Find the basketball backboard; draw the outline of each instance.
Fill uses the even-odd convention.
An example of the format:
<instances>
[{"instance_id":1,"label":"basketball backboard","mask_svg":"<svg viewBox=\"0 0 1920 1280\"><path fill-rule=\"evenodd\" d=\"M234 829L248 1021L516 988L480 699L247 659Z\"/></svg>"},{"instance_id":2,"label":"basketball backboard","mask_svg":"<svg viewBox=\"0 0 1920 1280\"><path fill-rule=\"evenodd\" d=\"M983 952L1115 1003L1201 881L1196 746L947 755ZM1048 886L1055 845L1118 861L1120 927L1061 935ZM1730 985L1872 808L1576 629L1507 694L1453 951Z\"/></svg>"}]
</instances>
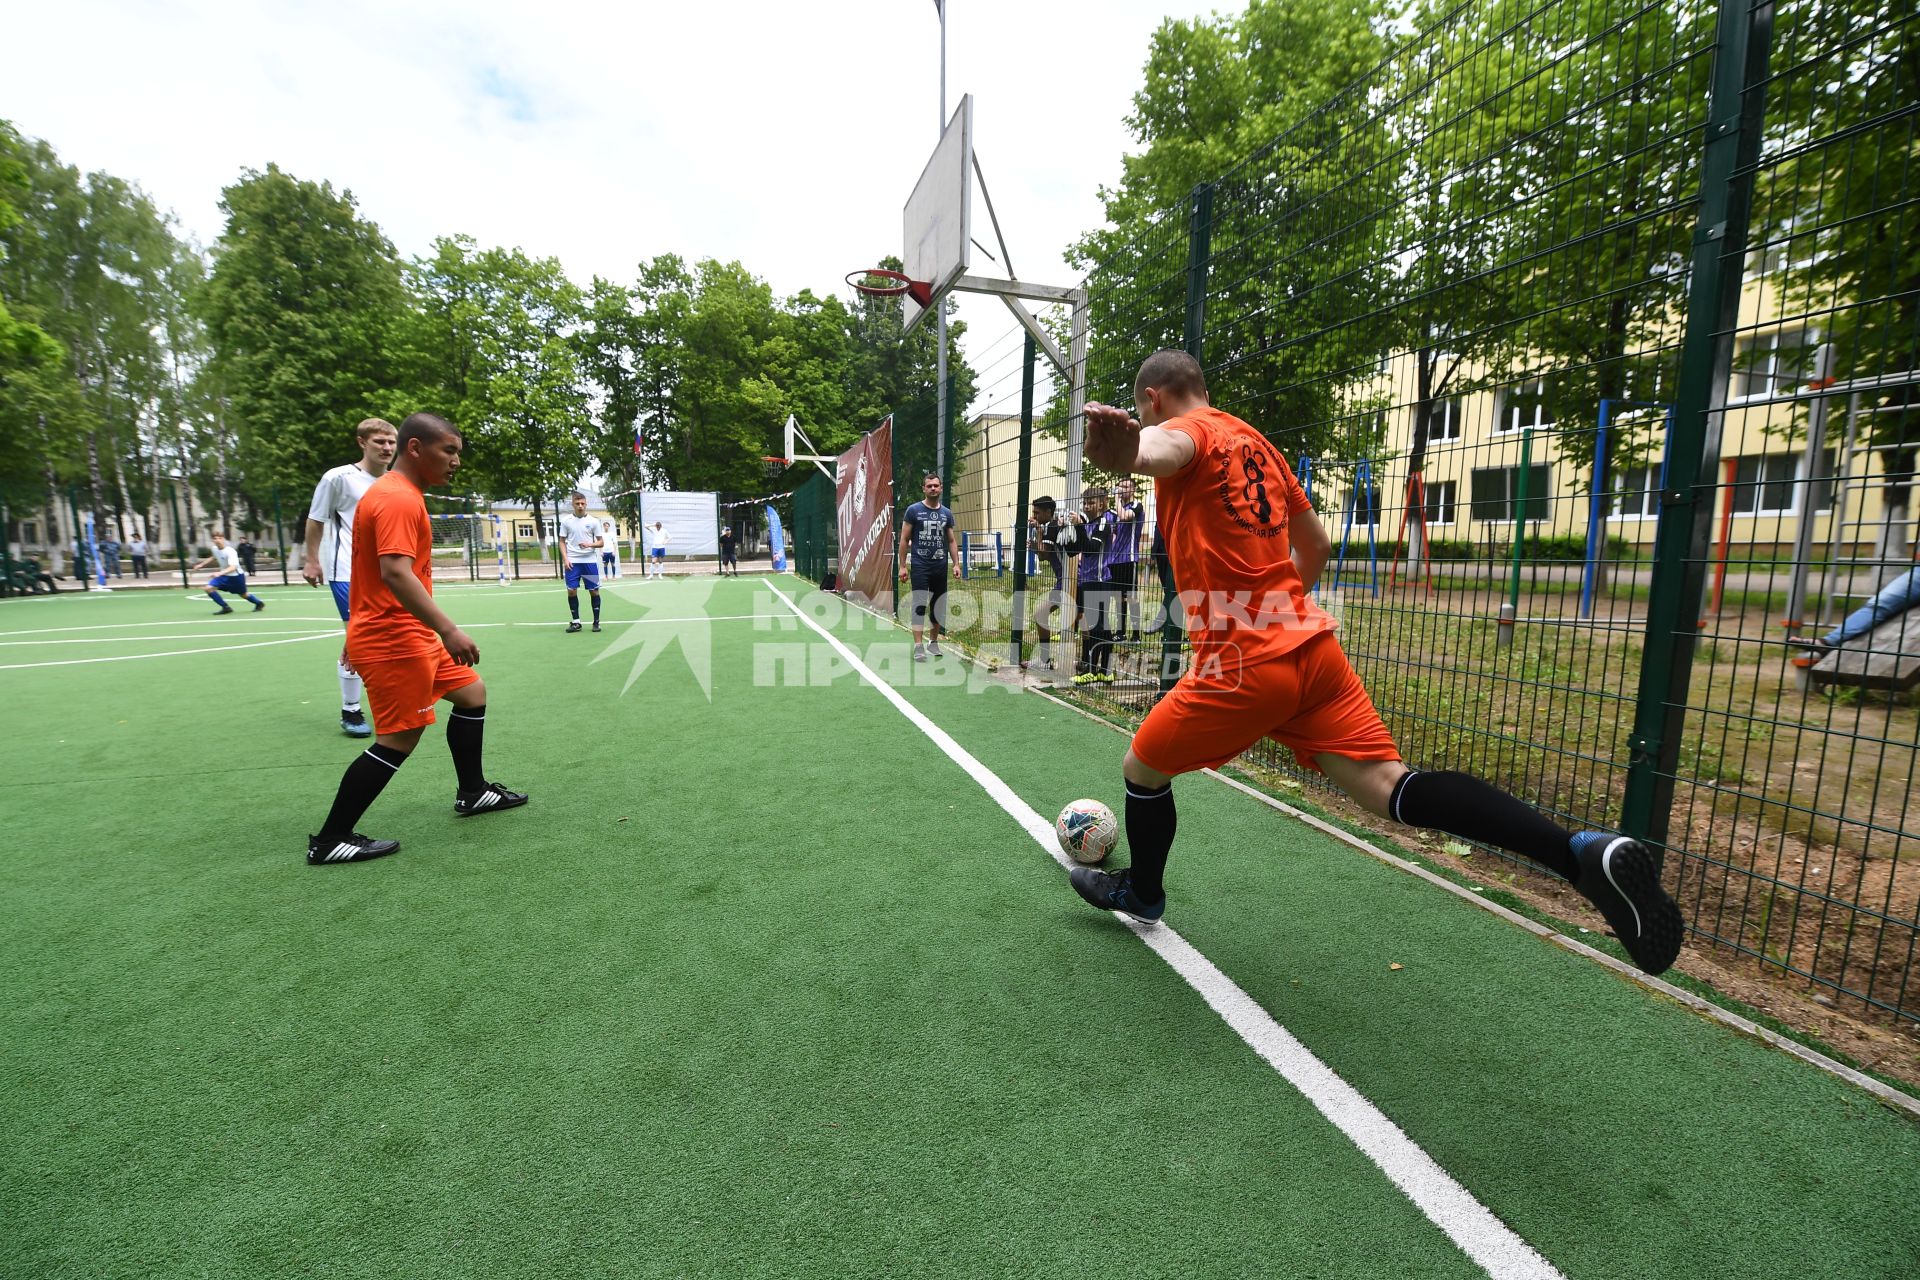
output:
<instances>
[{"instance_id":1,"label":"basketball backboard","mask_svg":"<svg viewBox=\"0 0 1920 1280\"><path fill-rule=\"evenodd\" d=\"M968 269L970 254L973 162L972 96L964 95L903 209L903 265L906 276L931 284L931 299L925 308L906 295L901 295L907 332L911 332Z\"/></svg>"}]
</instances>

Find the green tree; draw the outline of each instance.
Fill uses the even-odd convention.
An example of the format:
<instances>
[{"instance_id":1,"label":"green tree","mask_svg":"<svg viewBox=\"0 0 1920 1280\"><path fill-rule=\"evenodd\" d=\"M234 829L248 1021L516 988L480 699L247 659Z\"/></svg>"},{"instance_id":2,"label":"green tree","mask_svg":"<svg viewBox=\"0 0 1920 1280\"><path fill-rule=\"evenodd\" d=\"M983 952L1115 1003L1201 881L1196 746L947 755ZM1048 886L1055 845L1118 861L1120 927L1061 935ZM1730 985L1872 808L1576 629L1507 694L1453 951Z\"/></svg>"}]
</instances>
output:
<instances>
[{"instance_id":1,"label":"green tree","mask_svg":"<svg viewBox=\"0 0 1920 1280\"><path fill-rule=\"evenodd\" d=\"M1862 396L1861 442L1877 449L1886 519L1882 555L1899 558L1898 532L1911 514L1911 486L1920 444L1920 387L1910 380L1920 369L1920 223L1912 111L1920 96L1920 51L1916 51L1911 6L1891 0L1840 0L1783 10L1774 33L1776 68L1783 48L1824 51L1820 56L1799 58L1768 87L1768 136L1784 159L1764 175L1755 220L1756 262L1792 312L1818 318L1818 338L1833 346L1832 377L1845 381L1879 377L1890 384Z\"/></svg>"},{"instance_id":2,"label":"green tree","mask_svg":"<svg viewBox=\"0 0 1920 1280\"><path fill-rule=\"evenodd\" d=\"M122 459L140 451L143 427L164 372L164 358L158 335L169 266L181 249L166 221L138 188L108 173L80 174L43 141L27 147L14 136L6 144L18 217L3 231L5 291L20 304L22 317L59 342L65 358L59 374L44 366L13 389L6 414L19 425L14 437L37 455L50 515L62 507L57 491L62 481L79 481L84 509L104 531L127 514L129 496ZM15 472L16 492L24 480Z\"/></svg>"},{"instance_id":3,"label":"green tree","mask_svg":"<svg viewBox=\"0 0 1920 1280\"><path fill-rule=\"evenodd\" d=\"M577 334L586 316L584 295L553 258L533 259L518 249L478 249L469 236L436 239L434 254L413 264L412 277L421 303L413 347L441 377L432 393L468 441L458 485L486 494L529 501L538 521L543 501L572 489L587 469L595 427Z\"/></svg>"},{"instance_id":4,"label":"green tree","mask_svg":"<svg viewBox=\"0 0 1920 1280\"><path fill-rule=\"evenodd\" d=\"M58 416L57 391L68 364L65 348L41 327L13 313L7 304L10 293L18 304L18 284L8 268L13 232L20 222L19 204L30 198L28 147L11 125L0 120L0 498L13 502L39 499L44 482L41 466L44 433L41 426L50 412Z\"/></svg>"},{"instance_id":5,"label":"green tree","mask_svg":"<svg viewBox=\"0 0 1920 1280\"><path fill-rule=\"evenodd\" d=\"M399 260L381 229L361 215L351 194L328 183L302 180L270 164L265 171L248 170L222 193L226 225L213 251L213 266L196 303L212 348L207 389L237 441L236 466L256 492L305 493L321 472L346 458L355 425L368 416L394 416L409 404L407 350L401 341L410 309Z\"/></svg>"},{"instance_id":6,"label":"green tree","mask_svg":"<svg viewBox=\"0 0 1920 1280\"><path fill-rule=\"evenodd\" d=\"M1392 285L1392 265L1384 252L1396 178L1386 119L1355 85L1387 52L1380 30L1386 6L1309 0L1255 0L1241 15L1165 23L1154 35L1128 126L1145 150L1124 160L1121 184L1101 192L1110 226L1084 236L1069 257L1090 276L1089 395L1130 401L1132 376L1141 358L1157 347L1183 346L1190 198L1200 183L1214 186L1205 356L1215 401L1304 449L1375 447L1381 426L1372 380L1393 335L1377 302Z\"/></svg>"}]
</instances>

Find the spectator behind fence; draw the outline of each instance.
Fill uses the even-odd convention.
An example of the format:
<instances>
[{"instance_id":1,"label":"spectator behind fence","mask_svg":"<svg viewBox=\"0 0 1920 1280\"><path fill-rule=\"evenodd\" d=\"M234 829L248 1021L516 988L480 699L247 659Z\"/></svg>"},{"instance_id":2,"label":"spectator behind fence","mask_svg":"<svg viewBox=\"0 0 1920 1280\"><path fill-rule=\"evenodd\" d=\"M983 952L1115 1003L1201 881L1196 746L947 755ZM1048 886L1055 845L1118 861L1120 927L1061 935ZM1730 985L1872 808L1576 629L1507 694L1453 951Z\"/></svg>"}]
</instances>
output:
<instances>
[{"instance_id":1,"label":"spectator behind fence","mask_svg":"<svg viewBox=\"0 0 1920 1280\"><path fill-rule=\"evenodd\" d=\"M1066 602L1065 579L1066 557L1059 548L1061 527L1055 502L1050 496L1042 495L1032 501L1029 525L1029 544L1033 549L1041 573L1051 572L1052 582L1042 590L1034 615L1037 640L1033 665L1052 670L1054 663L1051 647L1054 632L1047 623L1054 621Z\"/></svg>"},{"instance_id":2,"label":"spectator behind fence","mask_svg":"<svg viewBox=\"0 0 1920 1280\"><path fill-rule=\"evenodd\" d=\"M132 560L135 579L144 579L148 577L147 563L148 559L148 545L143 536L137 535L127 544L127 550Z\"/></svg>"},{"instance_id":3,"label":"spectator behind fence","mask_svg":"<svg viewBox=\"0 0 1920 1280\"><path fill-rule=\"evenodd\" d=\"M1920 605L1920 565L1893 579L1863 605L1845 618L1841 625L1823 636L1809 640L1794 640L1789 642L1822 656L1834 649L1843 647L1869 633L1880 625L1915 607Z\"/></svg>"},{"instance_id":4,"label":"spectator behind fence","mask_svg":"<svg viewBox=\"0 0 1920 1280\"><path fill-rule=\"evenodd\" d=\"M106 573L115 578L123 576L120 566L121 543L110 533L103 541L100 548L103 565Z\"/></svg>"},{"instance_id":5,"label":"spectator behind fence","mask_svg":"<svg viewBox=\"0 0 1920 1280\"><path fill-rule=\"evenodd\" d=\"M243 534L242 538L235 547L243 572L250 576L255 574L255 560L257 552L247 535Z\"/></svg>"},{"instance_id":6,"label":"spectator behind fence","mask_svg":"<svg viewBox=\"0 0 1920 1280\"><path fill-rule=\"evenodd\" d=\"M1116 610L1113 625L1116 637L1136 641L1140 639L1139 603L1137 594L1142 532L1145 521L1145 505L1136 498L1134 479L1124 476L1116 482L1115 524L1113 540L1107 555L1109 579L1113 582Z\"/></svg>"},{"instance_id":7,"label":"spectator behind fence","mask_svg":"<svg viewBox=\"0 0 1920 1280\"><path fill-rule=\"evenodd\" d=\"M1076 597L1081 635L1081 657L1074 684L1111 683L1112 618L1111 613L1112 584L1107 572L1106 553L1112 541L1116 520L1107 508L1108 492L1103 486L1093 486L1083 496L1083 511L1070 514L1074 532L1074 550L1079 556L1076 583Z\"/></svg>"}]
</instances>

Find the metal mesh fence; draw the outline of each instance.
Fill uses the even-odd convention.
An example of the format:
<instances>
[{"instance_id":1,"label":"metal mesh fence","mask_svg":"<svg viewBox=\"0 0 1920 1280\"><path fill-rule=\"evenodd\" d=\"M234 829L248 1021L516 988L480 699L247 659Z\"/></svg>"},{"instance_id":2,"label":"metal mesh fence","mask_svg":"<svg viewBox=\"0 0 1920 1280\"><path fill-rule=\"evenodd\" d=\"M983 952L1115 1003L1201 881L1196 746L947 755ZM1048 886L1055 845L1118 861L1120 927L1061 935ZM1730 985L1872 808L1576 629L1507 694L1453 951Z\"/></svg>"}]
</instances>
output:
<instances>
[{"instance_id":1,"label":"metal mesh fence","mask_svg":"<svg viewBox=\"0 0 1920 1280\"><path fill-rule=\"evenodd\" d=\"M1652 5L1626 0L1480 1L1447 8L1311 117L1146 224L1089 236L1087 395L1126 404L1140 359L1168 345L1200 355L1215 403L1255 424L1287 454L1336 543L1317 598L1342 620L1342 641L1410 762L1480 773L1570 824L1627 830L1665 851L1665 875L1702 943L1898 1019L1920 1021L1920 814L1914 802L1920 627L1909 486L1920 439L1920 15L1888 0ZM1067 512L1108 477L1080 466L1065 380L1041 357L1026 413L1022 335L975 354L980 389L952 454L949 494L966 547L953 631L994 655L1032 659L1054 566L1031 545L1020 480ZM1122 714L1144 715L1179 662L1179 634L1156 634L1164 586L1150 552L1158 531L1148 488L1129 610L1117 631L1113 683L1075 692ZM1310 779L1272 742L1251 759ZM1054 670L1073 673L1079 644L1054 642ZM907 410L895 416L900 439L932 434Z\"/></svg>"}]
</instances>

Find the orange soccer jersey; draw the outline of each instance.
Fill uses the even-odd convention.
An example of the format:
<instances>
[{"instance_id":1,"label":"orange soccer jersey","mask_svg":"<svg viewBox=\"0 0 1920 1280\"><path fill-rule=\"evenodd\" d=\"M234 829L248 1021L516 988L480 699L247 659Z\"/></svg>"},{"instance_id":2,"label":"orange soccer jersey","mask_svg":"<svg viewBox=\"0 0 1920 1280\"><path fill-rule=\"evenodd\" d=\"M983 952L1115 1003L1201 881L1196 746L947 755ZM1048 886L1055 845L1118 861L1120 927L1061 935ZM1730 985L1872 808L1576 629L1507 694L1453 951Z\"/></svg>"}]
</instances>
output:
<instances>
[{"instance_id":1,"label":"orange soccer jersey","mask_svg":"<svg viewBox=\"0 0 1920 1280\"><path fill-rule=\"evenodd\" d=\"M437 653L443 648L436 633L407 610L381 578L380 557L387 555L411 556L415 573L430 595L432 591L432 532L423 492L400 472L390 470L372 485L360 499L355 516L347 641L348 657L357 666Z\"/></svg>"},{"instance_id":2,"label":"orange soccer jersey","mask_svg":"<svg viewBox=\"0 0 1920 1280\"><path fill-rule=\"evenodd\" d=\"M1337 623L1309 598L1291 553L1290 518L1313 508L1280 452L1246 422L1207 405L1161 424L1193 439L1197 456L1180 472L1156 481L1156 505L1176 583L1188 617L1194 659L1185 676L1150 712L1132 741L1135 757L1167 776L1223 764L1268 735L1290 747L1304 768L1318 769L1313 757L1324 752L1359 759L1399 759L1396 746L1333 635Z\"/></svg>"},{"instance_id":3,"label":"orange soccer jersey","mask_svg":"<svg viewBox=\"0 0 1920 1280\"><path fill-rule=\"evenodd\" d=\"M1289 653L1317 634L1335 629L1335 621L1309 599L1290 554L1289 518L1312 507L1281 453L1249 424L1209 405L1161 424L1191 437L1197 456L1182 471L1156 481L1158 517L1187 619L1197 671L1227 671Z\"/></svg>"}]
</instances>

